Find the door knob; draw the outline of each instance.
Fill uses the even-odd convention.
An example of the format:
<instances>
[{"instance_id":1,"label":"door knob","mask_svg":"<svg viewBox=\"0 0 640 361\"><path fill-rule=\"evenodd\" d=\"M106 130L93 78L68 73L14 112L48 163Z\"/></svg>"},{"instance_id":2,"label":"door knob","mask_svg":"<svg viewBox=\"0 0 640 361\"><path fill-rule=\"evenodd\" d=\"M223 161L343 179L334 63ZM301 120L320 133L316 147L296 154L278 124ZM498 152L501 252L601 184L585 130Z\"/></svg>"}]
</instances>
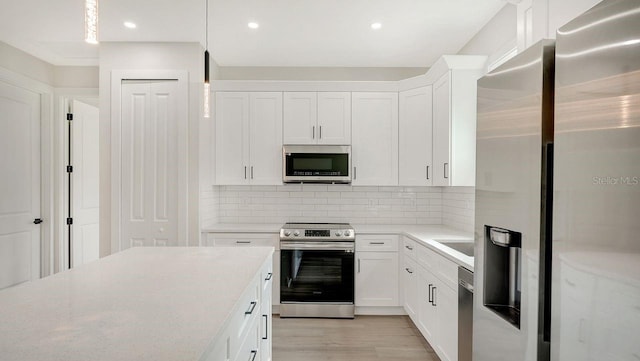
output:
<instances>
[{"instance_id":1,"label":"door knob","mask_svg":"<svg viewBox=\"0 0 640 361\"><path fill-rule=\"evenodd\" d=\"M34 219L33 223L35 224L39 224L43 222L44 221L40 218L35 218L37 219Z\"/></svg>"}]
</instances>

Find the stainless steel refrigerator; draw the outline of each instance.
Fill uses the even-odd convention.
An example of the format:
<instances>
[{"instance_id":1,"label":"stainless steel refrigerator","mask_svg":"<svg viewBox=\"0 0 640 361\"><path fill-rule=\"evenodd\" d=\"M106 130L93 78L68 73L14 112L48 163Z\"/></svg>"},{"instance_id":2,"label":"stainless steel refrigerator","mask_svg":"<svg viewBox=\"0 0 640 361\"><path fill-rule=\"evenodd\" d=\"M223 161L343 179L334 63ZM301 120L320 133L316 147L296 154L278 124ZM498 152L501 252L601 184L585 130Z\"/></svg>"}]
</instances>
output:
<instances>
[{"instance_id":1,"label":"stainless steel refrigerator","mask_svg":"<svg viewBox=\"0 0 640 361\"><path fill-rule=\"evenodd\" d=\"M478 101L476 205L476 238L473 361L527 360L586 361L640 361L640 0L606 0L558 30L556 42L543 40L478 81Z\"/></svg>"}]
</instances>

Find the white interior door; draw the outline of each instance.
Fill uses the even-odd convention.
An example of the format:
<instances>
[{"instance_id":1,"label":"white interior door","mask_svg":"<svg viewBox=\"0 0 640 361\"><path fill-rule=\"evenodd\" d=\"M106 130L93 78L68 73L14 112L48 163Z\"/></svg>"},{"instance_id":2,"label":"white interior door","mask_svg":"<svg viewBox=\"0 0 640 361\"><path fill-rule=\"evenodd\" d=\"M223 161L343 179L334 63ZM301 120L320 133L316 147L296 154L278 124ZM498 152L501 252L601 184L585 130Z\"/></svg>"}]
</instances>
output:
<instances>
[{"instance_id":1,"label":"white interior door","mask_svg":"<svg viewBox=\"0 0 640 361\"><path fill-rule=\"evenodd\" d=\"M178 162L180 150L179 137L179 122L186 122L188 119L180 119L178 113L178 81L122 81L121 172L121 250L134 246L164 246L179 245L179 192L186 194L186 190L179 189L179 167Z\"/></svg>"},{"instance_id":2,"label":"white interior door","mask_svg":"<svg viewBox=\"0 0 640 361\"><path fill-rule=\"evenodd\" d=\"M0 144L0 289L38 278L40 274L40 252L41 226L34 224L34 219L40 217L40 189L41 185L40 170L40 95L29 91L0 82Z\"/></svg>"},{"instance_id":3,"label":"white interior door","mask_svg":"<svg viewBox=\"0 0 640 361\"><path fill-rule=\"evenodd\" d=\"M72 179L72 208L71 215L73 219L72 232L72 263L73 267L95 260L99 258L99 108L74 100L72 109L74 116L72 123L71 152L71 162L73 166Z\"/></svg>"}]
</instances>

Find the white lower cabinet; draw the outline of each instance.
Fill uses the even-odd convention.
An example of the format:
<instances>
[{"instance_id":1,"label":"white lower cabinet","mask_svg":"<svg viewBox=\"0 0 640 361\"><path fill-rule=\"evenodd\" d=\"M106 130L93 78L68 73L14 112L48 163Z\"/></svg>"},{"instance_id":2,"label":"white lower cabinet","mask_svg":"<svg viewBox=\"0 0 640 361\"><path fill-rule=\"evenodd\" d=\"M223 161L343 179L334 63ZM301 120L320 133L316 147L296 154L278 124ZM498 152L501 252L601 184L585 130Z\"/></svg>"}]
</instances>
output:
<instances>
[{"instance_id":1,"label":"white lower cabinet","mask_svg":"<svg viewBox=\"0 0 640 361\"><path fill-rule=\"evenodd\" d=\"M213 247L274 247L272 274L272 286L271 299L272 305L279 305L280 301L280 263L279 236L275 233L240 233L204 232L202 236L204 246Z\"/></svg>"},{"instance_id":2,"label":"white lower cabinet","mask_svg":"<svg viewBox=\"0 0 640 361\"><path fill-rule=\"evenodd\" d=\"M419 303L418 284L418 279L417 268L415 260L409 258L405 256L402 273L403 275L404 306L406 312L415 323L417 319Z\"/></svg>"},{"instance_id":3,"label":"white lower cabinet","mask_svg":"<svg viewBox=\"0 0 640 361\"><path fill-rule=\"evenodd\" d=\"M267 329L264 320L268 320L270 328L271 314L271 307L270 302L272 279L267 275L272 274L273 264L270 259L263 266L235 306L228 320L214 342L213 347L202 359L209 361L271 361L272 347L270 332L266 334Z\"/></svg>"},{"instance_id":4,"label":"white lower cabinet","mask_svg":"<svg viewBox=\"0 0 640 361\"><path fill-rule=\"evenodd\" d=\"M419 299L418 304L419 304L417 325L419 329L427 339L431 342L435 343L435 337L438 326L438 319L433 300L433 291L435 284L435 276L423 267L418 267L418 284L417 291Z\"/></svg>"},{"instance_id":5,"label":"white lower cabinet","mask_svg":"<svg viewBox=\"0 0 640 361\"><path fill-rule=\"evenodd\" d=\"M404 239L405 249L404 253L403 290L405 298L404 303L405 310L442 361L458 361L458 307L457 284L457 265L434 251L410 239Z\"/></svg>"},{"instance_id":6,"label":"white lower cabinet","mask_svg":"<svg viewBox=\"0 0 640 361\"><path fill-rule=\"evenodd\" d=\"M387 236L368 235L358 237L356 241L356 255L355 306L400 306L399 298L398 257L398 245L397 236Z\"/></svg>"},{"instance_id":7,"label":"white lower cabinet","mask_svg":"<svg viewBox=\"0 0 640 361\"><path fill-rule=\"evenodd\" d=\"M437 315L437 325L436 352L442 361L456 361L458 357L458 300L457 291L439 281L433 293L433 297Z\"/></svg>"}]
</instances>

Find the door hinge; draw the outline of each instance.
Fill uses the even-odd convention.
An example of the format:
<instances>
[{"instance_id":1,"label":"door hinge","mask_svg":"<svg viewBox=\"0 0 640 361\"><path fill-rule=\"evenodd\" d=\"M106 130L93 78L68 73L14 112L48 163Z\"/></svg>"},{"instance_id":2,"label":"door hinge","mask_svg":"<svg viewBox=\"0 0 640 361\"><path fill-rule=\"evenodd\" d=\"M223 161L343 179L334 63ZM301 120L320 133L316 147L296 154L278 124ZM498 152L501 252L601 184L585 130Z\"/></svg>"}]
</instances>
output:
<instances>
[{"instance_id":1,"label":"door hinge","mask_svg":"<svg viewBox=\"0 0 640 361\"><path fill-rule=\"evenodd\" d=\"M66 220L66 224L68 225L72 225L73 223L73 219L71 218L67 218Z\"/></svg>"},{"instance_id":2,"label":"door hinge","mask_svg":"<svg viewBox=\"0 0 640 361\"><path fill-rule=\"evenodd\" d=\"M72 121L73 119L73 114L71 113L67 113L67 119L68 121Z\"/></svg>"},{"instance_id":3,"label":"door hinge","mask_svg":"<svg viewBox=\"0 0 640 361\"><path fill-rule=\"evenodd\" d=\"M67 165L66 168L66 172L68 173L72 173L73 171L73 166L69 165Z\"/></svg>"}]
</instances>

